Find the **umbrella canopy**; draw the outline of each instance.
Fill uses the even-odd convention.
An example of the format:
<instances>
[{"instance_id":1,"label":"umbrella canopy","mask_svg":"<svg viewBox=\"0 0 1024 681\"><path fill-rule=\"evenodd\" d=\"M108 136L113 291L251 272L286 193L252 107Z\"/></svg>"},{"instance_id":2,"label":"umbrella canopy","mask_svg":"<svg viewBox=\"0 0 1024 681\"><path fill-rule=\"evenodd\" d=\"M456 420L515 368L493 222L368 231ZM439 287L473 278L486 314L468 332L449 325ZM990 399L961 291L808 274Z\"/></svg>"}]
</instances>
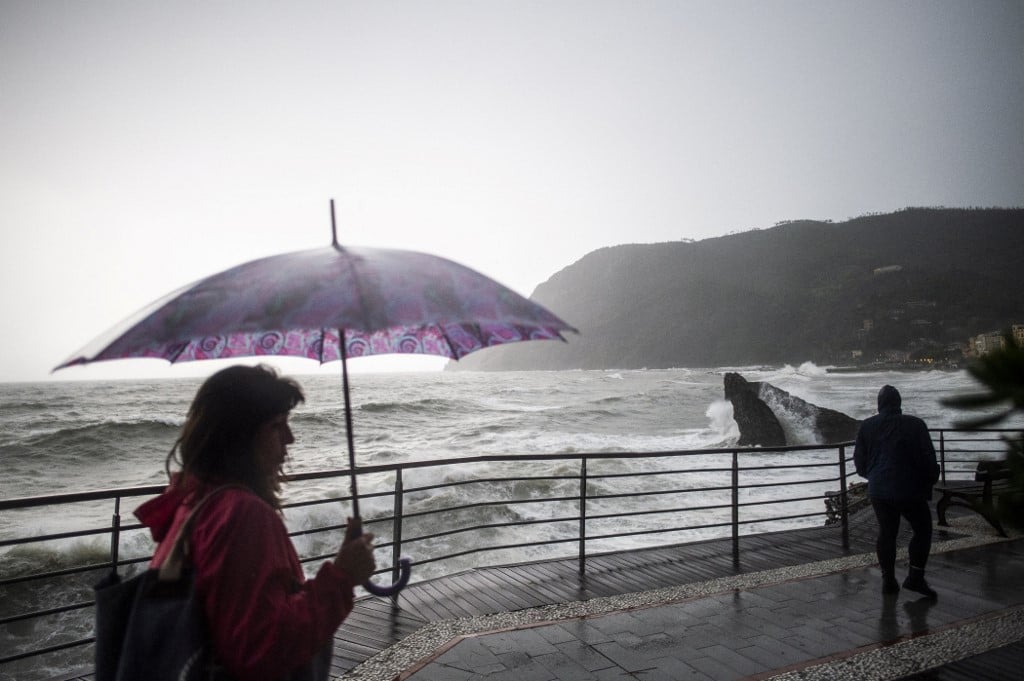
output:
<instances>
[{"instance_id":1,"label":"umbrella canopy","mask_svg":"<svg viewBox=\"0 0 1024 681\"><path fill-rule=\"evenodd\" d=\"M183 287L158 300L79 350L57 367L124 358L162 358L172 362L267 355L299 356L326 362L342 359L341 336L346 357L388 353L424 353L457 359L485 347L524 340L562 339L561 331L576 330L539 305L465 266L433 255L392 249L346 248L337 245L264 258L246 263Z\"/></svg>"},{"instance_id":2,"label":"umbrella canopy","mask_svg":"<svg viewBox=\"0 0 1024 681\"><path fill-rule=\"evenodd\" d=\"M386 353L424 353L457 359L482 348L523 340L564 339L560 332L575 329L539 305L471 269L439 257L411 251L341 247L334 238L333 246L274 256L246 263L183 287L158 300L79 350L56 368L122 358L161 358L172 362L254 356L300 356L324 362L341 359L353 516L359 518L358 496L347 358ZM383 596L396 594L409 581L410 560L402 558L400 579L389 587L363 584L372 593Z\"/></svg>"}]
</instances>

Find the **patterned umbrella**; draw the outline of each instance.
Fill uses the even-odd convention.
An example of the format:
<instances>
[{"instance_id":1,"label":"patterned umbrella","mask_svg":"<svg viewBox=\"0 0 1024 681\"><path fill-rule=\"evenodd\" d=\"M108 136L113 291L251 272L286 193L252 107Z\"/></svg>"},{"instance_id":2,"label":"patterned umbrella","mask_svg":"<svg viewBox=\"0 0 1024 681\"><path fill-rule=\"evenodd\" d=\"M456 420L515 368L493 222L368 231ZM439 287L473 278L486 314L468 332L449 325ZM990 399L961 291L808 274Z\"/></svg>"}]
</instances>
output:
<instances>
[{"instance_id":1,"label":"patterned umbrella","mask_svg":"<svg viewBox=\"0 0 1024 681\"><path fill-rule=\"evenodd\" d=\"M174 362L251 356L278 355L306 357L323 362L341 360L354 518L359 515L347 358L386 353L423 353L458 359L481 348L519 341L562 338L561 331L577 331L543 307L475 271L444 258L411 251L341 247L336 232L330 247L294 252L252 261L200 280L161 298L79 350L56 368L122 358L162 358ZM367 585L374 593L388 594L393 591ZM409 578L406 562L398 588Z\"/></svg>"}]
</instances>

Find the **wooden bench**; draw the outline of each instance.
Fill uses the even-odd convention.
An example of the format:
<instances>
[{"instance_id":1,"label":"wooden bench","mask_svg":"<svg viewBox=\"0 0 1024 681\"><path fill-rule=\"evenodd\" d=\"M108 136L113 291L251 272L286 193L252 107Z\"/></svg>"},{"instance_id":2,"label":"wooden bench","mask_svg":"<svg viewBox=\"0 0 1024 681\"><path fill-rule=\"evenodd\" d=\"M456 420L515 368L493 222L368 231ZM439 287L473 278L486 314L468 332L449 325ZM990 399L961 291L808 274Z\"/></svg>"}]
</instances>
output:
<instances>
[{"instance_id":1,"label":"wooden bench","mask_svg":"<svg viewBox=\"0 0 1024 681\"><path fill-rule=\"evenodd\" d=\"M996 529L1000 536L1007 536L998 516L996 504L996 494L1008 488L1010 474L1009 467L1004 460L978 462L974 481L951 481L937 484L933 490L942 494L936 506L939 526L948 526L946 511L950 505L964 506L980 514Z\"/></svg>"}]
</instances>

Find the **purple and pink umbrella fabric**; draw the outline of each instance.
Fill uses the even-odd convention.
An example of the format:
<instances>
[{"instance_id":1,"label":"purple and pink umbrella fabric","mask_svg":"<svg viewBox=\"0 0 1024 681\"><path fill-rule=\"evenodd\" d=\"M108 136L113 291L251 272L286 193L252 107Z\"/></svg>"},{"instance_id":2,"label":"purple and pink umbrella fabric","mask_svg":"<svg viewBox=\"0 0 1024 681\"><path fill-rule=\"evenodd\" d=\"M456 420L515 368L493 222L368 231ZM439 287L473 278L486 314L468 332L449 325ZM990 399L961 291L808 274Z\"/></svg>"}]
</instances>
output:
<instances>
[{"instance_id":1,"label":"purple and pink umbrella fabric","mask_svg":"<svg viewBox=\"0 0 1024 681\"><path fill-rule=\"evenodd\" d=\"M422 353L458 359L481 348L519 341L563 338L560 332L576 330L541 306L469 268L441 257L410 251L332 246L269 257L246 263L191 284L156 301L71 356L58 367L124 358L161 358L173 362L268 355L307 357L322 363L341 359L340 334L344 335L346 357L391 353Z\"/></svg>"}]
</instances>

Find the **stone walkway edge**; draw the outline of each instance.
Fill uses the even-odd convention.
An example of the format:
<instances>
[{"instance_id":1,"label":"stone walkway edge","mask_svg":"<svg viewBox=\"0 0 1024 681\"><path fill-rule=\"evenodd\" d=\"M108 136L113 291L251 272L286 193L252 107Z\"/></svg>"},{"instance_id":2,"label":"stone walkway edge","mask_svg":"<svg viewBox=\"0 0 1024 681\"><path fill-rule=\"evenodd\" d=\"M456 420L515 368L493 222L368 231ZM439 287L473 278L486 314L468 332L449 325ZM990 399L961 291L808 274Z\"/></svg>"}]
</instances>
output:
<instances>
[{"instance_id":1,"label":"stone walkway edge","mask_svg":"<svg viewBox=\"0 0 1024 681\"><path fill-rule=\"evenodd\" d=\"M1024 635L1024 608L1011 608L1006 611L966 622L954 623L936 631L888 644L875 644L824 660L810 661L781 672L777 670L764 675L752 677L750 681L833 681L839 679L856 679L864 681L900 678L1016 642Z\"/></svg>"}]
</instances>

